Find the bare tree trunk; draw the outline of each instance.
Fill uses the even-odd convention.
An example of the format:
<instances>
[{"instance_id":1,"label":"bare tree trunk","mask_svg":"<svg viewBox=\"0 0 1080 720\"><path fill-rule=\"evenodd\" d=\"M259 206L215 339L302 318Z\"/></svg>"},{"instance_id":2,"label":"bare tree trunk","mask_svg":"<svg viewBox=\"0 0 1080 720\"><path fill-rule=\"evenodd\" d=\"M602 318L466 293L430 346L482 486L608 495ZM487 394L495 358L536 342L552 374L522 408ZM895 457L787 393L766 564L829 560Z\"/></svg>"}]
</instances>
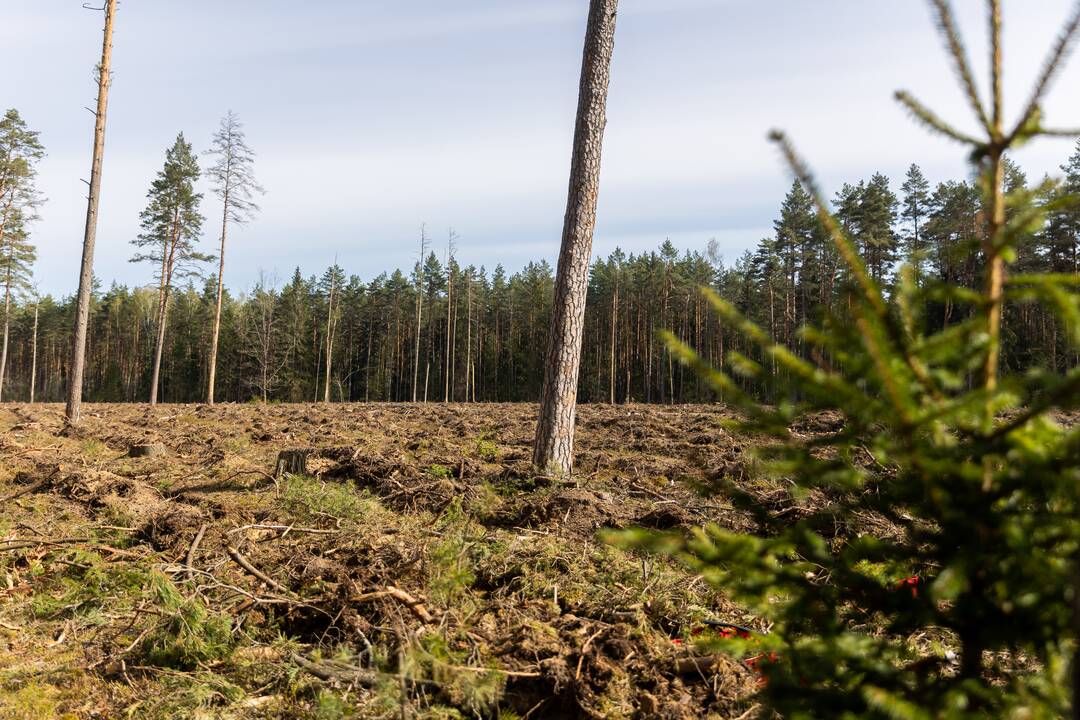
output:
<instances>
[{"instance_id":1,"label":"bare tree trunk","mask_svg":"<svg viewBox=\"0 0 1080 720\"><path fill-rule=\"evenodd\" d=\"M32 340L31 367L29 389L29 404L35 403L35 393L37 369L38 341L39 315L39 303L35 303L35 308L32 335Z\"/></svg>"},{"instance_id":2,"label":"bare tree trunk","mask_svg":"<svg viewBox=\"0 0 1080 720\"><path fill-rule=\"evenodd\" d=\"M152 372L150 400L151 405L157 404L161 362L162 360L169 295L169 287L167 283L163 288L160 295L158 313L158 323Z\"/></svg>"},{"instance_id":3,"label":"bare tree trunk","mask_svg":"<svg viewBox=\"0 0 1080 720\"><path fill-rule=\"evenodd\" d=\"M107 0L105 6L105 16L102 58L99 67L98 99L95 117L95 131L89 194L73 337L71 368L68 381L68 394L66 408L66 419L69 424L76 425L80 419L87 335L93 276L93 261L97 224L104 150L108 93L110 85L113 26L118 0Z\"/></svg>"},{"instance_id":4,"label":"bare tree trunk","mask_svg":"<svg viewBox=\"0 0 1080 720\"><path fill-rule=\"evenodd\" d=\"M603 136L606 124L606 107L616 23L617 0L591 0L583 59L569 190L548 340L544 382L534 452L533 463L538 471L560 476L569 476L572 470L574 430L578 376L580 366L586 294L599 188Z\"/></svg>"},{"instance_id":5,"label":"bare tree trunk","mask_svg":"<svg viewBox=\"0 0 1080 720\"><path fill-rule=\"evenodd\" d=\"M4 321L2 347L0 350L0 401L2 401L4 383L6 375L6 368L8 352L10 323L12 270L9 268L5 284L4 303Z\"/></svg>"},{"instance_id":6,"label":"bare tree trunk","mask_svg":"<svg viewBox=\"0 0 1080 720\"><path fill-rule=\"evenodd\" d=\"M612 305L611 328L609 368L609 404L615 404L616 400L616 353L617 331L618 286L618 282L616 281L613 292Z\"/></svg>"},{"instance_id":7,"label":"bare tree trunk","mask_svg":"<svg viewBox=\"0 0 1080 720\"><path fill-rule=\"evenodd\" d=\"M472 378L472 302L471 272L466 274L467 318L466 370L465 387L465 403L469 402Z\"/></svg>"},{"instance_id":8,"label":"bare tree trunk","mask_svg":"<svg viewBox=\"0 0 1080 720\"><path fill-rule=\"evenodd\" d=\"M453 280L454 244L455 234L451 228L449 235L447 253L447 311L446 334L446 354L444 360L445 371L444 382L444 403L449 402L451 390L451 377L452 359L451 355L453 320Z\"/></svg>"},{"instance_id":9,"label":"bare tree trunk","mask_svg":"<svg viewBox=\"0 0 1080 720\"><path fill-rule=\"evenodd\" d=\"M445 369L444 384L444 403L448 403L450 399L451 356L452 332L453 318L452 320L453 296L453 278L452 273L448 273L449 277L448 287L447 308L446 337L446 352L444 360Z\"/></svg>"},{"instance_id":10,"label":"bare tree trunk","mask_svg":"<svg viewBox=\"0 0 1080 720\"><path fill-rule=\"evenodd\" d=\"M323 403L330 403L330 395L332 364L333 340L333 313L336 279L336 274L332 274L330 291L328 305L327 334L324 394Z\"/></svg>"},{"instance_id":11,"label":"bare tree trunk","mask_svg":"<svg viewBox=\"0 0 1080 720\"><path fill-rule=\"evenodd\" d=\"M418 399L418 390L420 347L420 340L422 316L425 254L426 248L426 230L422 224L421 229L420 256L418 266L418 276L415 345L412 392L412 402L416 403Z\"/></svg>"},{"instance_id":12,"label":"bare tree trunk","mask_svg":"<svg viewBox=\"0 0 1080 720\"><path fill-rule=\"evenodd\" d=\"M230 199L229 194L230 190L227 186L224 191L224 202L219 261L219 270L217 276L216 301L215 318L213 327L209 363L209 373L207 397L207 403L213 405L215 401L215 389L217 360L219 344L223 298L223 275L225 260L225 253Z\"/></svg>"}]
</instances>

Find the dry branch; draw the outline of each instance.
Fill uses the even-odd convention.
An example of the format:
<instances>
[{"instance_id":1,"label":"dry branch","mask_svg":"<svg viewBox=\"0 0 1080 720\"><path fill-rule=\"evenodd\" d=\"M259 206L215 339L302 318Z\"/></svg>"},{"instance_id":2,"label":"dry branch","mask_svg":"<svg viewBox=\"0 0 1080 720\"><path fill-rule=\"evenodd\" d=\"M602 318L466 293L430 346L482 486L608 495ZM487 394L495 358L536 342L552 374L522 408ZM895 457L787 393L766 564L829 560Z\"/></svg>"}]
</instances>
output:
<instances>
[{"instance_id":1,"label":"dry branch","mask_svg":"<svg viewBox=\"0 0 1080 720\"><path fill-rule=\"evenodd\" d=\"M271 587L287 595L296 596L296 594L288 588L282 585L258 569L243 555L234 546L227 546L227 552L231 558L247 572Z\"/></svg>"}]
</instances>

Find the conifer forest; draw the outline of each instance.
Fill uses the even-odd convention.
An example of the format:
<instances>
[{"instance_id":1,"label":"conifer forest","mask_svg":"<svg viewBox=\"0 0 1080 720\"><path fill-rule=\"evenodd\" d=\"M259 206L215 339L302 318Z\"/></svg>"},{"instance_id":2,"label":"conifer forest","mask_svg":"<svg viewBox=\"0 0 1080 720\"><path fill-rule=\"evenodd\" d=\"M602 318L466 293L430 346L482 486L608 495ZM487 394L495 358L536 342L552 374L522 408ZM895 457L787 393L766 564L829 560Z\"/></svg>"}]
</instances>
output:
<instances>
[{"instance_id":1,"label":"conifer forest","mask_svg":"<svg viewBox=\"0 0 1080 720\"><path fill-rule=\"evenodd\" d=\"M884 27L907 11L883 4L785 9L856 26L920 65L916 30L941 48L939 76L913 72L891 108L937 145L920 145L840 100L874 73L845 63L813 96L836 117L812 140L842 156L820 176L798 133L760 128L784 179L767 201L772 228L742 241L703 235L695 246L657 231L650 250L607 242L632 202L604 203L608 186L622 191L678 154L676 132L622 94L656 79L646 35L670 33L678 44L712 21L775 23L774 47L790 36L766 4L581 0L530 6L463 0L460 7L321 0L298 9L259 3L255 35L229 26L230 47L207 47L169 7L103 0L77 7L80 18L1 99L0 140L0 720L80 719L691 720L943 720L1080 718L1080 115L1067 116L1077 88L1066 68L1080 34L1080 1L928 0L926 27ZM274 151L324 198L336 192L324 141L334 120L312 107L304 133L276 114L225 111L210 133L175 127L132 194L141 122L161 122L154 95L124 95L161 34L190 37L196 49L170 68L169 100L194 98L187 83L238 92L240 78L304 96L348 93L319 79L372 47L418 39L409 61L353 74L373 91L451 66L491 79L535 70L572 45L573 76L562 76L568 185L561 231L523 262L515 236L486 245L418 218L401 267L316 265L320 253L263 241L259 259L306 258L286 274L250 267L250 233L304 193L275 193ZM54 131L59 90L39 73L84 48L72 33L93 34L93 55L78 59L96 99L79 118L79 185L72 185L72 139ZM437 131L372 102L424 152L471 159L460 181L492 159L466 141L445 140L476 89L463 81L461 107L443 108ZM0 60L65 16L62 7L0 8ZM528 58L514 70L464 45L447 57L425 46L470 31ZM739 98L709 132L733 136L760 104ZM695 183L712 146L704 141L674 164ZM761 188L748 178L744 189L714 198L717 219ZM137 197L123 250L116 255L115 210ZM254 129L277 124L295 144L262 150ZM503 187L482 205L528 225ZM937 177L925 148L960 161L963 171ZM529 185L543 163L522 148L522 177L499 179ZM689 186L674 184L649 212L678 206ZM750 62L722 80L777 78ZM313 236L341 219L308 207ZM426 169L403 168L417 194L430 190ZM55 238L74 201L81 233ZM776 96L767 108L780 128L793 106ZM350 241L374 257L389 241L371 237ZM805 67L825 67L834 48L816 48ZM265 50L283 36L296 43L284 54ZM70 261L70 278L42 272ZM219 78L191 69L212 60ZM887 160L856 157L871 145ZM674 108L676 128L696 127ZM836 183L836 168L862 168ZM694 98L716 88L695 80ZM349 22L381 17L361 32Z\"/></svg>"},{"instance_id":2,"label":"conifer forest","mask_svg":"<svg viewBox=\"0 0 1080 720\"><path fill-rule=\"evenodd\" d=\"M297 268L290 278L264 277L250 291L224 294L217 396L222 401L316 402L327 396L330 402L406 401L451 402L537 402L543 379L542 359L535 350L545 342L556 270L542 259L509 273L504 267L462 266L454 256L453 230L439 240L418 229L428 249L422 265L382 272L368 283L338 265L322 269ZM771 334L804 354L812 351L798 336L798 329L824 311L841 316L851 281L818 220L810 197L797 182L778 204L774 236L762 239L755 250L727 262L708 244L700 251L680 253L669 241L639 256L617 251L591 262L578 399L591 403L701 403L723 398L668 350L657 332L667 329L720 368L728 351L746 352L760 362L763 356L715 313L699 289L711 288ZM830 206L865 256L870 273L890 292L902 263L910 263L919 278L976 288L984 271L977 253L981 207L978 188L965 179L930 182L916 165L894 183L880 173L842 186ZM85 397L92 402L145 402L149 397L156 337L158 280L141 287L96 284L91 311ZM32 277L25 256L34 251L30 240L10 244L3 264L5 291L11 293L9 362L3 395L13 401L29 400L32 370L37 400L62 402L70 353L74 298L35 297L27 293ZM216 264L210 259L187 265L175 286L167 320L159 391L162 402L192 403L205 400L216 297ZM1076 365L1077 356L1059 319L1034 305L1016 302L1004 311L1004 365L1018 371L1043 363L1060 372ZM1026 240L1016 264L1025 272L1076 273L1080 259L1080 209L1054 210L1043 229ZM1038 197L1041 204L1080 191L1080 145L1062 164L1063 185ZM964 305L944 300L927 304L927 323L939 330L960 322L968 315ZM1037 188L1017 166L1006 165L1009 190ZM772 397L769 382L743 384Z\"/></svg>"}]
</instances>

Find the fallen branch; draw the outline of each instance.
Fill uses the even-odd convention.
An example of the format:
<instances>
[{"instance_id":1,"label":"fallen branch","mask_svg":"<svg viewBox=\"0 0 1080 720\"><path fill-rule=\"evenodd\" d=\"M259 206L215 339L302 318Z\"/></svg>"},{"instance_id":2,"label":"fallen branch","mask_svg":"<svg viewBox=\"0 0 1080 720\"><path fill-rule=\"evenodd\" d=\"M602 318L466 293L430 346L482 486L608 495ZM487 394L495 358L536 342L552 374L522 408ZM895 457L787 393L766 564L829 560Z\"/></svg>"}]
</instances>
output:
<instances>
[{"instance_id":1,"label":"fallen branch","mask_svg":"<svg viewBox=\"0 0 1080 720\"><path fill-rule=\"evenodd\" d=\"M358 685L366 687L375 687L381 679L381 675L373 671L340 663L319 663L312 661L297 653L290 653L290 660L310 674L324 681Z\"/></svg>"},{"instance_id":2,"label":"fallen branch","mask_svg":"<svg viewBox=\"0 0 1080 720\"><path fill-rule=\"evenodd\" d=\"M422 601L418 600L406 592L394 586L388 586L383 590L368 592L350 598L355 602L363 602L388 597L396 600L407 607L422 623L433 623L433 618Z\"/></svg>"},{"instance_id":3,"label":"fallen branch","mask_svg":"<svg viewBox=\"0 0 1080 720\"><path fill-rule=\"evenodd\" d=\"M297 594L264 573L251 564L249 560L239 552L239 550L232 546L227 546L227 552L231 558L247 572L271 587L286 595L297 597Z\"/></svg>"},{"instance_id":4,"label":"fallen branch","mask_svg":"<svg viewBox=\"0 0 1080 720\"><path fill-rule=\"evenodd\" d=\"M194 560L195 554L205 534L207 526L204 522L200 527L190 546L185 559L185 563L187 567L193 569L194 567Z\"/></svg>"},{"instance_id":5,"label":"fallen branch","mask_svg":"<svg viewBox=\"0 0 1080 720\"><path fill-rule=\"evenodd\" d=\"M468 672L472 672L480 674L493 673L498 673L510 677L516 677L531 678L542 677L543 673L536 671L517 671L494 668L477 667L454 665L444 665L449 669L456 671Z\"/></svg>"},{"instance_id":6,"label":"fallen branch","mask_svg":"<svg viewBox=\"0 0 1080 720\"><path fill-rule=\"evenodd\" d=\"M160 570L167 574L175 574L190 573L194 575L209 578L213 584L199 587L209 589L222 589L236 594L249 600L254 604L265 605L284 605L304 607L326 614L322 609L295 599L275 595L263 596L258 596L237 586L225 583L209 572L181 565L163 565Z\"/></svg>"},{"instance_id":7,"label":"fallen branch","mask_svg":"<svg viewBox=\"0 0 1080 720\"><path fill-rule=\"evenodd\" d=\"M314 534L321 534L330 535L339 534L340 530L329 530L309 528L300 528L290 525L260 524L250 524L227 531L227 534L232 534L250 529L258 529L282 531L281 538L290 532L298 532Z\"/></svg>"}]
</instances>

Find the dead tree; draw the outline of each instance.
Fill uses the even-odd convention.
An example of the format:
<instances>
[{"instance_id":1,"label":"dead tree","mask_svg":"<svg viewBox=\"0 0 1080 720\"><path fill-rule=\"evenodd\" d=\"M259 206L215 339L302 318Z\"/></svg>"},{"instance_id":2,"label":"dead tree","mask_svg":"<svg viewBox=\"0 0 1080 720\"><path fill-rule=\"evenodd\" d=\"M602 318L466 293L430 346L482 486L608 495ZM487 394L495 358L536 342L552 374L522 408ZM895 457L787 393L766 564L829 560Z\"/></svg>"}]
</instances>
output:
<instances>
[{"instance_id":1,"label":"dead tree","mask_svg":"<svg viewBox=\"0 0 1080 720\"><path fill-rule=\"evenodd\" d=\"M599 187L603 137L606 123L606 105L614 43L618 0L591 0L584 50L567 207L556 279L554 303L549 329L544 381L535 444L533 462L537 471L558 476L569 476L572 466L577 390L583 336L585 304Z\"/></svg>"},{"instance_id":2,"label":"dead tree","mask_svg":"<svg viewBox=\"0 0 1080 720\"><path fill-rule=\"evenodd\" d=\"M69 424L74 425L80 421L87 334L93 277L93 260L96 235L104 150L108 94L111 83L111 59L113 28L117 4L117 0L107 0L105 7L104 36L101 62L98 68L98 100L95 115L95 130L90 183L73 337L71 368L68 380L68 394L66 406L66 419Z\"/></svg>"},{"instance_id":3,"label":"dead tree","mask_svg":"<svg viewBox=\"0 0 1080 720\"><path fill-rule=\"evenodd\" d=\"M221 199L223 207L217 280L215 317L212 331L207 398L207 403L212 405L215 401L215 387L224 287L223 280L227 232L230 224L243 225L250 221L260 208L251 198L266 191L256 181L253 170L255 153L247 146L243 129L236 115L230 111L222 121L209 153L217 158L216 164L209 169L209 174L214 183L214 190Z\"/></svg>"},{"instance_id":4,"label":"dead tree","mask_svg":"<svg viewBox=\"0 0 1080 720\"><path fill-rule=\"evenodd\" d=\"M450 228L447 249L447 311L446 334L446 351L444 359L444 403L449 403L451 395L451 378L453 335L453 286L454 278L453 267L455 259L455 241L458 235Z\"/></svg>"},{"instance_id":5,"label":"dead tree","mask_svg":"<svg viewBox=\"0 0 1080 720\"><path fill-rule=\"evenodd\" d=\"M427 245L426 226L422 224L420 229L421 233L419 259L417 269L416 329L412 392L412 402L416 403L418 399L418 389L420 349L420 341L424 285L424 266Z\"/></svg>"}]
</instances>

